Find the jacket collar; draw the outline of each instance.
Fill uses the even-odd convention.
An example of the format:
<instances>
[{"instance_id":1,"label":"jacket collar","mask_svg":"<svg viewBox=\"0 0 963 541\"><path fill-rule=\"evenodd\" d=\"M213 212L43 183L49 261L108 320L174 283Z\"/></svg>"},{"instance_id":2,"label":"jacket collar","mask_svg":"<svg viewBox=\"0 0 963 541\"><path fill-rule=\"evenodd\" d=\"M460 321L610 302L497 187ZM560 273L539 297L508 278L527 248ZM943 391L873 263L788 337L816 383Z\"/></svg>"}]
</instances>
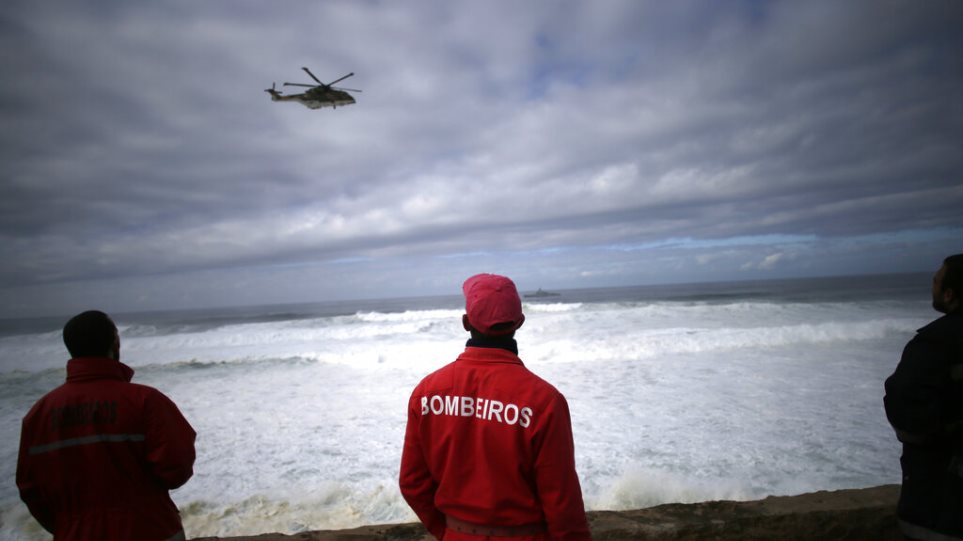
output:
<instances>
[{"instance_id":1,"label":"jacket collar","mask_svg":"<svg viewBox=\"0 0 963 541\"><path fill-rule=\"evenodd\" d=\"M520 358L513 352L505 349L497 348L476 347L469 345L457 359L459 361L464 361L482 363L502 363L524 365Z\"/></svg>"},{"instance_id":2,"label":"jacket collar","mask_svg":"<svg viewBox=\"0 0 963 541\"><path fill-rule=\"evenodd\" d=\"M466 347L491 348L496 349L501 349L512 352L516 355L518 354L517 342L513 338L499 337L486 337L480 336L469 339L466 344Z\"/></svg>"},{"instance_id":3,"label":"jacket collar","mask_svg":"<svg viewBox=\"0 0 963 541\"><path fill-rule=\"evenodd\" d=\"M135 371L120 361L105 357L80 357L71 359L67 364L67 382L75 382L102 379L111 379L130 382Z\"/></svg>"}]
</instances>

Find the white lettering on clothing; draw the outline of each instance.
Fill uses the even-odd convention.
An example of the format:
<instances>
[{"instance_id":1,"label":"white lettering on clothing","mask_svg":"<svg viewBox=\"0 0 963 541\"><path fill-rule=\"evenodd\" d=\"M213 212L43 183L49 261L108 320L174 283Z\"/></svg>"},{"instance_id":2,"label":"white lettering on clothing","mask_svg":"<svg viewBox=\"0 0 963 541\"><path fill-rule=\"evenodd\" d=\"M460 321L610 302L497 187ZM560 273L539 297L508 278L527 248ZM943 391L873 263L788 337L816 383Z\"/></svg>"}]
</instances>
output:
<instances>
[{"instance_id":1,"label":"white lettering on clothing","mask_svg":"<svg viewBox=\"0 0 963 541\"><path fill-rule=\"evenodd\" d=\"M441 415L444 411L444 405L443 398L437 395L433 395L430 400L431 412L436 415Z\"/></svg>"},{"instance_id":2,"label":"white lettering on clothing","mask_svg":"<svg viewBox=\"0 0 963 541\"><path fill-rule=\"evenodd\" d=\"M473 418L485 421L493 421L508 425L517 425L523 428L530 427L535 414L531 407L514 404L486 398L455 395L432 395L420 397L422 415L429 415Z\"/></svg>"},{"instance_id":3,"label":"white lettering on clothing","mask_svg":"<svg viewBox=\"0 0 963 541\"><path fill-rule=\"evenodd\" d=\"M501 413L505 405L501 402L496 400L491 400L489 407L488 420L492 420L492 416L497 417L498 422L502 422Z\"/></svg>"},{"instance_id":4,"label":"white lettering on clothing","mask_svg":"<svg viewBox=\"0 0 963 541\"><path fill-rule=\"evenodd\" d=\"M485 410L488 401L485 399L477 399L476 404L475 417L483 419L485 418Z\"/></svg>"},{"instance_id":5,"label":"white lettering on clothing","mask_svg":"<svg viewBox=\"0 0 963 541\"><path fill-rule=\"evenodd\" d=\"M516 424L518 420L519 410L517 405L513 404L507 404L505 407L505 423L511 425ZM512 415L510 419L510 412L512 412Z\"/></svg>"},{"instance_id":6,"label":"white lettering on clothing","mask_svg":"<svg viewBox=\"0 0 963 541\"><path fill-rule=\"evenodd\" d=\"M456 413L459 401L457 396L445 396L445 415L456 415Z\"/></svg>"},{"instance_id":7,"label":"white lettering on clothing","mask_svg":"<svg viewBox=\"0 0 963 541\"><path fill-rule=\"evenodd\" d=\"M524 406L521 410L521 419L519 425L526 428L530 425L533 413L532 409Z\"/></svg>"}]
</instances>

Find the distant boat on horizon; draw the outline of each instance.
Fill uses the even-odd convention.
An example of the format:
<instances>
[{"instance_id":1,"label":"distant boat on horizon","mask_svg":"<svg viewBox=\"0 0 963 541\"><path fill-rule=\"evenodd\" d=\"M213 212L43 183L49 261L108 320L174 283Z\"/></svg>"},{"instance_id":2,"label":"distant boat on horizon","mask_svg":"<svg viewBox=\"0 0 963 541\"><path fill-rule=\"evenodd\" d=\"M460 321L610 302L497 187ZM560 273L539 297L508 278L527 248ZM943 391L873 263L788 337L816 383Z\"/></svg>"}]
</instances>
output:
<instances>
[{"instance_id":1,"label":"distant boat on horizon","mask_svg":"<svg viewBox=\"0 0 963 541\"><path fill-rule=\"evenodd\" d=\"M558 293L546 291L539 287L536 292L532 293L528 293L523 296L526 298L536 298L549 297L560 296L560 294Z\"/></svg>"}]
</instances>

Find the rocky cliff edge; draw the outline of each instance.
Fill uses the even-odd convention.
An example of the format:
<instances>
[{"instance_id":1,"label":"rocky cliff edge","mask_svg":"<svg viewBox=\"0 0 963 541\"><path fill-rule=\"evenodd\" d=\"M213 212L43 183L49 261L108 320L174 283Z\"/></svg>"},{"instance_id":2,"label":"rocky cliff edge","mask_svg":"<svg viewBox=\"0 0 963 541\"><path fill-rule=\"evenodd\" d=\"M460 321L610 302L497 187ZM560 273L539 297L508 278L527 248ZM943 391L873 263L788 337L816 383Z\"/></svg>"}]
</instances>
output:
<instances>
[{"instance_id":1,"label":"rocky cliff edge","mask_svg":"<svg viewBox=\"0 0 963 541\"><path fill-rule=\"evenodd\" d=\"M899 492L899 485L886 485L872 488L817 492L793 496L770 497L755 501L718 501L689 504L668 504L633 511L594 511L587 513L594 541L619 540L659 541L664 540L764 541L775 540L811 540L896 541L901 539L897 526L895 510ZM196 538L192 541L427 541L433 539L419 523L365 526L347 530L305 532L291 535L273 534L223 538L212 537Z\"/></svg>"}]
</instances>

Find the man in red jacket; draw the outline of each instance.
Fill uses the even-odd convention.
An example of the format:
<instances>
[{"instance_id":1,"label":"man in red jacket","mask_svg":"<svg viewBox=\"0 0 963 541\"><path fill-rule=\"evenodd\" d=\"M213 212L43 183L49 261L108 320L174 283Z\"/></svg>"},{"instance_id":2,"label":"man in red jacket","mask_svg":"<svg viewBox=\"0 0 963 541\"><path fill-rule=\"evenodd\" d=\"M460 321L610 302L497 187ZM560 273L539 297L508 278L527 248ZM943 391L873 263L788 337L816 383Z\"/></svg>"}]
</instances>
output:
<instances>
[{"instance_id":1,"label":"man in red jacket","mask_svg":"<svg viewBox=\"0 0 963 541\"><path fill-rule=\"evenodd\" d=\"M179 514L168 492L184 484L193 474L195 432L172 401L156 389L130 382L134 371L119 361L120 341L116 326L105 313L90 310L72 318L63 329L63 340L72 357L68 362L66 382L40 399L23 419L16 479L21 498L37 521L59 541L74 540L173 541L186 539Z\"/></svg>"},{"instance_id":2,"label":"man in red jacket","mask_svg":"<svg viewBox=\"0 0 963 541\"><path fill-rule=\"evenodd\" d=\"M465 350L456 361L425 377L414 390L409 401L407 427L400 471L400 490L408 503L435 538L447 541L476 541L485 537L512 538L522 540L591 540L574 459L574 447L567 401L553 386L527 370L519 358L513 333L524 323L521 302L513 281L500 275L481 274L471 277L462 285L467 305L462 326L472 334Z\"/></svg>"}]
</instances>

